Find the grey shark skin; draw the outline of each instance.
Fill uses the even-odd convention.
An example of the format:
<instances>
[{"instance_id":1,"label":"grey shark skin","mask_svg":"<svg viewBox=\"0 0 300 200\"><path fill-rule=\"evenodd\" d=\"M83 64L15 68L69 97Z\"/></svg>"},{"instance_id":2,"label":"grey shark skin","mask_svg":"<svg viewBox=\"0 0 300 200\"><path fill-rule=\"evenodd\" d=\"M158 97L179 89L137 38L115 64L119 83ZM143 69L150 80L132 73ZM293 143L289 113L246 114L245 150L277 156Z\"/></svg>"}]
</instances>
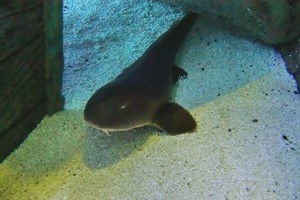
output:
<instances>
[{"instance_id":1,"label":"grey shark skin","mask_svg":"<svg viewBox=\"0 0 300 200\"><path fill-rule=\"evenodd\" d=\"M165 131L170 134L178 134L195 131L196 127L196 122L189 112L179 105L170 101L173 84L178 77L180 69L174 66L173 62L178 50L196 19L198 15L193 13L189 13L162 35L146 50L142 56L113 80L96 91L87 102L84 112L84 118L87 123L94 127L102 130L108 134L108 131L122 131L146 125L153 125ZM181 68L181 75L185 72Z\"/></svg>"}]
</instances>

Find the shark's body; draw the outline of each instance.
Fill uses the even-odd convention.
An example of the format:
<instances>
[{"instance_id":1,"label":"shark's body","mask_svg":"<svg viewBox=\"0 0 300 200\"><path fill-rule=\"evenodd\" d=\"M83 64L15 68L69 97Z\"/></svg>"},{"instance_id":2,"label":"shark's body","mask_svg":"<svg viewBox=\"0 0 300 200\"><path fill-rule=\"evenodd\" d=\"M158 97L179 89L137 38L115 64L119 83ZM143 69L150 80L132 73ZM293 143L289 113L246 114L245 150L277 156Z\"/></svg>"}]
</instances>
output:
<instances>
[{"instance_id":1,"label":"shark's body","mask_svg":"<svg viewBox=\"0 0 300 200\"><path fill-rule=\"evenodd\" d=\"M197 17L195 13L189 13L178 23L174 25L165 33L156 40L145 52L141 57L125 70L111 82L96 91L89 100L86 105L84 112L84 118L89 124L106 132L111 131L119 131L126 130L147 125L154 125L171 134L178 134L193 131L196 127L196 123L192 116L183 108L177 104L170 101L173 84L178 77L177 69L173 64L174 59L178 50Z\"/></svg>"}]
</instances>

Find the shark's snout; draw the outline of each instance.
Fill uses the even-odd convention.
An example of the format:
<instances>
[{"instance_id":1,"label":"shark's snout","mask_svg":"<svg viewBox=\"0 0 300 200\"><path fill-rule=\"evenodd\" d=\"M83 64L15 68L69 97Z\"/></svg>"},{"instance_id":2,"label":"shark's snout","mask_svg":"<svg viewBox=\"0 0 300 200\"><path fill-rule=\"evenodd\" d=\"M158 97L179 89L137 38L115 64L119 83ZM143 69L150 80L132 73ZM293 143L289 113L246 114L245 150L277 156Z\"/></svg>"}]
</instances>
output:
<instances>
[{"instance_id":1,"label":"shark's snout","mask_svg":"<svg viewBox=\"0 0 300 200\"><path fill-rule=\"evenodd\" d=\"M88 103L85 108L84 113L84 118L87 122L100 129L106 129L110 130L115 129L129 129L131 125L129 120L127 119L125 109L124 111L125 105L121 106L110 101L105 101L107 102L96 102Z\"/></svg>"}]
</instances>

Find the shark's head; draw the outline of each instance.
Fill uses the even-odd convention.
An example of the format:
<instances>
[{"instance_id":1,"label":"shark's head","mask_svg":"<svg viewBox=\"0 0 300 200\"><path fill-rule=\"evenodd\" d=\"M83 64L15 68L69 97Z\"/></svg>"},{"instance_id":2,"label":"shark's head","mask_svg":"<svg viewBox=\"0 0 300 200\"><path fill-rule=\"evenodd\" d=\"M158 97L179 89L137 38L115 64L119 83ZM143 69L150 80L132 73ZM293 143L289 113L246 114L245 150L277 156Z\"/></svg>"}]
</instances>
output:
<instances>
[{"instance_id":1,"label":"shark's head","mask_svg":"<svg viewBox=\"0 0 300 200\"><path fill-rule=\"evenodd\" d=\"M112 87L103 87L98 90L90 99L86 105L84 112L84 119L92 126L99 129L113 131L117 131L128 130L133 128L142 126L151 120L153 114L148 113L150 107L146 108L147 102L142 97L135 94L131 92L125 91L121 91Z\"/></svg>"}]
</instances>

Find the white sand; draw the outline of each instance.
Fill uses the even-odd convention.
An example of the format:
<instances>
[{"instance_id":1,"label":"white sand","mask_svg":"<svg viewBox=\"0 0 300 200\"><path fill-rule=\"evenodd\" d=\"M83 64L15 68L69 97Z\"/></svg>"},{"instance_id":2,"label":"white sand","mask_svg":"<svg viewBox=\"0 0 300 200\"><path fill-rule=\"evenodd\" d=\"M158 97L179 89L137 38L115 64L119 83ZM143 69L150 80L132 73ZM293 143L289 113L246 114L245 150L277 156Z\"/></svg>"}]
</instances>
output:
<instances>
[{"instance_id":1,"label":"white sand","mask_svg":"<svg viewBox=\"0 0 300 200\"><path fill-rule=\"evenodd\" d=\"M176 136L171 136L158 132L156 128L147 127L121 133L116 133L109 137L86 126L82 118L82 111L87 100L94 91L111 80L140 55L161 34L168 29L171 23L182 16L180 12L155 2L142 0L121 2L116 0L106 1L65 0L65 34L65 65L64 94L66 98L66 110L51 117L46 117L21 146L0 167L0 199L157 199L300 199L300 97L294 93L296 87L292 78L286 71L282 60L274 50L249 39L241 38L207 19L200 19L188 37L176 60L176 64L189 72L188 78L179 82L174 100L190 110L197 120L198 128L195 133Z\"/></svg>"}]
</instances>

